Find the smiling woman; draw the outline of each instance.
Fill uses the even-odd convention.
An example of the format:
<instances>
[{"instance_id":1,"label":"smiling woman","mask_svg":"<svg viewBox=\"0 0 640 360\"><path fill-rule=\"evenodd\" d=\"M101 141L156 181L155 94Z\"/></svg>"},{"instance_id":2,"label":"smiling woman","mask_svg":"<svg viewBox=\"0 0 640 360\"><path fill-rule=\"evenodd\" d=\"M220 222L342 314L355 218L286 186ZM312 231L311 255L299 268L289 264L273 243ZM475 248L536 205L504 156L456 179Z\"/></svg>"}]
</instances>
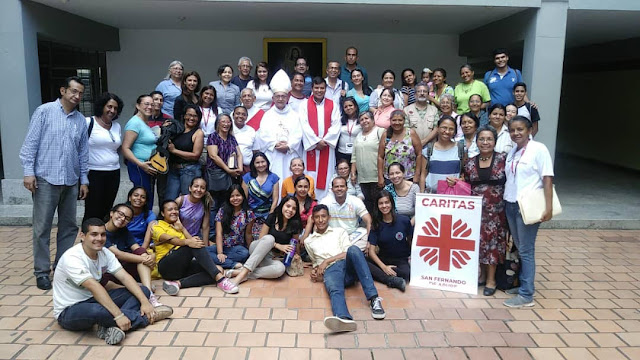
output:
<instances>
[{"instance_id":1,"label":"smiling woman","mask_svg":"<svg viewBox=\"0 0 640 360\"><path fill-rule=\"evenodd\" d=\"M201 176L201 169L198 162L204 145L203 132L200 128L200 123L202 115L198 106L190 104L185 107L184 120L184 132L174 137L168 145L168 150L171 154L170 159L170 169L168 174L166 194L166 199L175 199L181 194L188 194L189 189L189 185L194 178Z\"/></svg>"},{"instance_id":2,"label":"smiling woman","mask_svg":"<svg viewBox=\"0 0 640 360\"><path fill-rule=\"evenodd\" d=\"M114 122L121 114L124 104L117 95L110 93L103 93L94 105L94 116L86 118L89 136L88 140L89 154L89 160L88 164L89 170L89 193L85 200L85 210L83 221L91 217L102 218L106 216L116 197L120 181L120 158L118 152L122 143L120 123Z\"/></svg>"},{"instance_id":3,"label":"smiling woman","mask_svg":"<svg viewBox=\"0 0 640 360\"><path fill-rule=\"evenodd\" d=\"M233 70L231 66L227 64L219 66L217 73L220 80L210 82L209 85L213 86L216 90L217 96L217 103L224 113L232 113L236 105L240 105L240 88L231 82L233 75Z\"/></svg>"}]
</instances>

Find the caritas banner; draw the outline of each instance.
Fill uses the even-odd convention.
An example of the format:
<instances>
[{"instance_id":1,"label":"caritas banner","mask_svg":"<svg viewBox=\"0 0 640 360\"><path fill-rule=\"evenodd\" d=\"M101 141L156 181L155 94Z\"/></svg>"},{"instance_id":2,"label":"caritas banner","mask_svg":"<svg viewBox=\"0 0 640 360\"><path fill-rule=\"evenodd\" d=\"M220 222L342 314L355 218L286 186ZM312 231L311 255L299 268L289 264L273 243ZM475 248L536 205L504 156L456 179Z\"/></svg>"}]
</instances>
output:
<instances>
[{"instance_id":1,"label":"caritas banner","mask_svg":"<svg viewBox=\"0 0 640 360\"><path fill-rule=\"evenodd\" d=\"M477 290L480 228L482 205L482 197L472 196L460 196L429 194L417 194L416 202L415 225L411 256L411 285L433 289L444 290L472 294L477 294Z\"/></svg>"}]
</instances>

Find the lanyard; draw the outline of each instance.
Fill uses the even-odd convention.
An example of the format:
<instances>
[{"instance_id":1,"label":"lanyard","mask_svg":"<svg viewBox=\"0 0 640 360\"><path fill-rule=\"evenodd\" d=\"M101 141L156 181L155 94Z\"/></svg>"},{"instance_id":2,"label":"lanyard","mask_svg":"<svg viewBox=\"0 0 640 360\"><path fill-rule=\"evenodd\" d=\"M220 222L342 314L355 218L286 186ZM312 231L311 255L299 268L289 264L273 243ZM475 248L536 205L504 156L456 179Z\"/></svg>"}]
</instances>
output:
<instances>
[{"instance_id":1,"label":"lanyard","mask_svg":"<svg viewBox=\"0 0 640 360\"><path fill-rule=\"evenodd\" d=\"M208 124L208 120L210 116L212 110L211 107L207 108L206 115L205 114L205 109L202 107L200 107L201 111L203 115L203 119L205 127L205 129L207 128Z\"/></svg>"},{"instance_id":2,"label":"lanyard","mask_svg":"<svg viewBox=\"0 0 640 360\"><path fill-rule=\"evenodd\" d=\"M350 138L352 137L352 132L354 127L356 123L356 122L354 119L353 122L350 128L349 127L349 122L352 120L348 120L347 127L347 131Z\"/></svg>"},{"instance_id":3,"label":"lanyard","mask_svg":"<svg viewBox=\"0 0 640 360\"><path fill-rule=\"evenodd\" d=\"M518 152L518 151L515 152L512 160L511 167L511 171L514 175L514 178L517 172L517 168L526 150L526 146L524 147L523 148L521 154L516 163L515 158L515 157ZM515 163L515 169L514 166L514 161Z\"/></svg>"}]
</instances>

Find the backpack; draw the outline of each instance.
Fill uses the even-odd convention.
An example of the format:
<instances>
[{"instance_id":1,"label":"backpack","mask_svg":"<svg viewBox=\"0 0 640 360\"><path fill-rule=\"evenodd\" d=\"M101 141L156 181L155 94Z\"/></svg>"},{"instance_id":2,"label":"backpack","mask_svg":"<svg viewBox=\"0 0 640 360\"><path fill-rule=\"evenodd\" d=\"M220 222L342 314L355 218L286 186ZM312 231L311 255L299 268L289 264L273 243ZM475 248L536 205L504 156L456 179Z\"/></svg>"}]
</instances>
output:
<instances>
[{"instance_id":1,"label":"backpack","mask_svg":"<svg viewBox=\"0 0 640 360\"><path fill-rule=\"evenodd\" d=\"M465 147L464 138L456 143L458 148L458 154L460 161L460 172L462 172L464 164L465 158L465 152L464 145ZM429 142L431 143L428 143L426 148L427 152L426 156L427 160L427 164L425 168L427 170L427 174L429 172L431 163L430 160L430 156L431 158L433 152L434 142Z\"/></svg>"}]
</instances>

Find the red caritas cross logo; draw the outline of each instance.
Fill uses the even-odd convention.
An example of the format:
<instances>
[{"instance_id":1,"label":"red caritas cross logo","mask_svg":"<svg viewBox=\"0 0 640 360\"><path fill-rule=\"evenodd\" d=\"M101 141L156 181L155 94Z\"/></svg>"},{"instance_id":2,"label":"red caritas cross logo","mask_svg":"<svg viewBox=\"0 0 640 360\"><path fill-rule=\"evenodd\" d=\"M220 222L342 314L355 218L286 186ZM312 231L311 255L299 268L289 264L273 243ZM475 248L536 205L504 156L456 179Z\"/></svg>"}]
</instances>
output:
<instances>
[{"instance_id":1,"label":"red caritas cross logo","mask_svg":"<svg viewBox=\"0 0 640 360\"><path fill-rule=\"evenodd\" d=\"M417 240L417 246L426 247L420 251L419 255L425 259L423 260L432 266L438 260L438 270L443 271L449 271L451 263L457 269L462 268L471 259L467 252L475 250L475 240L466 240L473 230L460 220L456 221L452 226L452 215L442 214L439 224L437 219L433 217L428 220L422 228L426 235L418 235Z\"/></svg>"}]
</instances>

